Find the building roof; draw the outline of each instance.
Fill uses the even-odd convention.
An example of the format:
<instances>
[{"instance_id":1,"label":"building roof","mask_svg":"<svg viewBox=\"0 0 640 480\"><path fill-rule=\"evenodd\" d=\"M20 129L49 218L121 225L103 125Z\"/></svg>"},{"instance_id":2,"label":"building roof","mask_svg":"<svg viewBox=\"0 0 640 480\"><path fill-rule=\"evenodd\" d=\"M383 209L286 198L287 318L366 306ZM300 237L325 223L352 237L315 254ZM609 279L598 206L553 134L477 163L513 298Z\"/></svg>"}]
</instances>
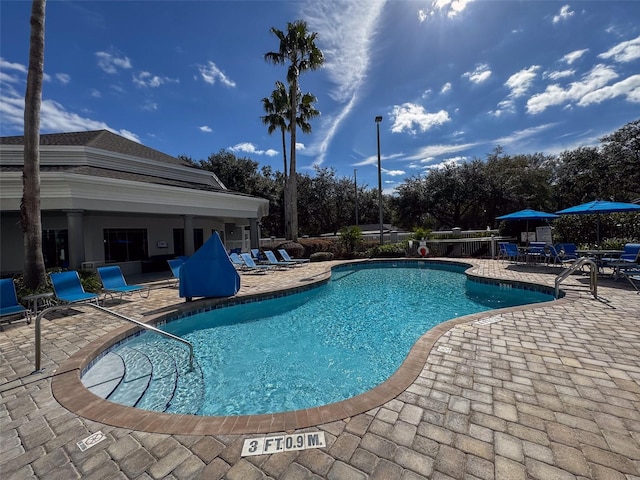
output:
<instances>
[{"instance_id":1,"label":"building roof","mask_svg":"<svg viewBox=\"0 0 640 480\"><path fill-rule=\"evenodd\" d=\"M191 163L166 154L106 130L61 133L45 134L40 134L40 146L82 146L94 148L112 152L171 164L194 167ZM0 145L24 145L24 136L10 136L8 137L0 137Z\"/></svg>"}]
</instances>

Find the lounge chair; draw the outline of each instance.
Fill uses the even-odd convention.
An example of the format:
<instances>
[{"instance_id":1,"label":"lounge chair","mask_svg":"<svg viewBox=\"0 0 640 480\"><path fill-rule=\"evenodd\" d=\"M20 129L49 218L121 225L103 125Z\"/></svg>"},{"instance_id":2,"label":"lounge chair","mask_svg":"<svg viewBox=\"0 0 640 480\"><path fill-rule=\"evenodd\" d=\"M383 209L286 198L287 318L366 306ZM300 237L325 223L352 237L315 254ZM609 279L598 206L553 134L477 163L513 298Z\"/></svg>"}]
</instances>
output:
<instances>
[{"instance_id":1,"label":"lounge chair","mask_svg":"<svg viewBox=\"0 0 640 480\"><path fill-rule=\"evenodd\" d=\"M141 297L146 298L149 296L149 286L132 285L128 285L123 275L119 266L105 266L97 269L100 278L106 295L113 297L118 294L121 301L124 294L129 295L137 291Z\"/></svg>"},{"instance_id":2,"label":"lounge chair","mask_svg":"<svg viewBox=\"0 0 640 480\"><path fill-rule=\"evenodd\" d=\"M0 279L0 316L4 321L11 322L10 318L5 320L4 317L11 317L17 315L24 315L27 323L31 323L31 312L21 304L18 302L14 280L11 278L7 278L3 279ZM0 329L2 328L0 322Z\"/></svg>"},{"instance_id":3,"label":"lounge chair","mask_svg":"<svg viewBox=\"0 0 640 480\"><path fill-rule=\"evenodd\" d=\"M310 259L298 258L291 258L288 253L285 249L278 249L277 251L281 256L284 261L290 262L294 262L300 264L305 264L310 262Z\"/></svg>"},{"instance_id":4,"label":"lounge chair","mask_svg":"<svg viewBox=\"0 0 640 480\"><path fill-rule=\"evenodd\" d=\"M262 256L260 250L256 248L249 250L251 251L251 255L253 258L255 262L266 262L266 258L263 254Z\"/></svg>"},{"instance_id":5,"label":"lounge chair","mask_svg":"<svg viewBox=\"0 0 640 480\"><path fill-rule=\"evenodd\" d=\"M243 259L238 253L233 252L229 254L230 260L236 269L242 273L251 273L266 274L269 268L264 268L262 267L269 267L265 265L258 265L254 263L257 266L253 267L248 266Z\"/></svg>"},{"instance_id":6,"label":"lounge chair","mask_svg":"<svg viewBox=\"0 0 640 480\"><path fill-rule=\"evenodd\" d=\"M253 270L257 270L261 269L266 272L273 271L274 267L272 265L262 264L256 264L252 256L248 253L241 253L240 256L243 260L246 266Z\"/></svg>"},{"instance_id":7,"label":"lounge chair","mask_svg":"<svg viewBox=\"0 0 640 480\"><path fill-rule=\"evenodd\" d=\"M278 260L273 252L269 250L264 250L263 252L267 259L269 265L272 265L278 267L285 268L289 268L297 265L296 262L292 262L280 261Z\"/></svg>"},{"instance_id":8,"label":"lounge chair","mask_svg":"<svg viewBox=\"0 0 640 480\"><path fill-rule=\"evenodd\" d=\"M180 268L185 262L188 257L178 257L178 258L166 260L171 270L173 278L168 281L172 287L176 287L178 285L180 276L179 277L180 272Z\"/></svg>"},{"instance_id":9,"label":"lounge chair","mask_svg":"<svg viewBox=\"0 0 640 480\"><path fill-rule=\"evenodd\" d=\"M50 277L56 299L60 302L70 304L84 302L94 302L97 306L99 299L99 295L94 293L86 293L82 285L77 271L72 270L55 273L51 273Z\"/></svg>"}]
</instances>

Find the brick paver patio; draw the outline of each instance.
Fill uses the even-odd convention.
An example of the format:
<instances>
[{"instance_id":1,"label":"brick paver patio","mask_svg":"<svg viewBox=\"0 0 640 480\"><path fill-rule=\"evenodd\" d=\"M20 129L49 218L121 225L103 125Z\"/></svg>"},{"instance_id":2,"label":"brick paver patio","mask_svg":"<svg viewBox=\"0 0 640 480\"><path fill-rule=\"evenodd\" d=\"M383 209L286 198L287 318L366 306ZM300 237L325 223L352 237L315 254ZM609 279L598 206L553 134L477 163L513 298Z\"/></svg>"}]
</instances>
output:
<instances>
[{"instance_id":1,"label":"brick paver patio","mask_svg":"<svg viewBox=\"0 0 640 480\"><path fill-rule=\"evenodd\" d=\"M42 372L34 375L34 324L17 323L6 325L0 335L0 476L3 480L32 478L51 479L218 479L241 480L264 479L435 479L557 480L574 479L640 480L640 298L626 281L600 280L597 300L589 294L588 276L572 275L561 285L567 296L559 301L462 318L431 334L432 347L417 378L393 398L365 412L304 429L325 432L326 448L241 458L243 439L260 435L243 434L173 435L112 426L83 417L61 406L52 394L52 377L60 376L67 360L92 342L122 327L124 322L94 311L57 312L42 323ZM289 288L322 278L331 263L320 263L263 276L243 275L240 296ZM559 267L525 266L490 260L469 260L474 275L552 285ZM185 306L174 288L155 288L148 299L135 298L106 306L138 320ZM107 438L83 453L76 443L100 430Z\"/></svg>"}]
</instances>

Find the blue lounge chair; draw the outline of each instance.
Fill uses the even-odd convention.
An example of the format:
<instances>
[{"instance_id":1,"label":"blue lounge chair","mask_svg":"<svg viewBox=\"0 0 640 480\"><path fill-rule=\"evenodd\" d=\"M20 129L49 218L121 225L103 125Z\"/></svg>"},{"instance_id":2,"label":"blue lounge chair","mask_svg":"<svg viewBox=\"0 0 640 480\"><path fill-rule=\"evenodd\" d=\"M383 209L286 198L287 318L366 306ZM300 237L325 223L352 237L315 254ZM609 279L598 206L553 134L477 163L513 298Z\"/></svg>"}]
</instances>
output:
<instances>
[{"instance_id":1,"label":"blue lounge chair","mask_svg":"<svg viewBox=\"0 0 640 480\"><path fill-rule=\"evenodd\" d=\"M128 285L123 275L119 266L107 266L103 267L99 267L97 270L106 294L112 296L119 295L120 301L124 295L129 295L137 291L141 297L148 298L150 290L148 286L132 285Z\"/></svg>"},{"instance_id":2,"label":"blue lounge chair","mask_svg":"<svg viewBox=\"0 0 640 480\"><path fill-rule=\"evenodd\" d=\"M185 262L188 257L178 257L178 258L166 260L171 270L173 277L169 281L171 286L175 287L178 285L180 276L180 268ZM172 280L174 284L171 284Z\"/></svg>"},{"instance_id":3,"label":"blue lounge chair","mask_svg":"<svg viewBox=\"0 0 640 480\"><path fill-rule=\"evenodd\" d=\"M560 243L555 245L556 250L563 255L564 258L576 260L580 257L577 252L577 246L573 243Z\"/></svg>"},{"instance_id":4,"label":"blue lounge chair","mask_svg":"<svg viewBox=\"0 0 640 480\"><path fill-rule=\"evenodd\" d=\"M2 317L4 321L11 322L11 319L4 320L4 317L9 317L21 314L25 316L27 323L31 323L31 312L21 304L18 301L13 278L6 278L4 279L0 279L0 317Z\"/></svg>"},{"instance_id":5,"label":"blue lounge chair","mask_svg":"<svg viewBox=\"0 0 640 480\"><path fill-rule=\"evenodd\" d=\"M248 253L241 253L240 256L243 260L246 265L251 269L262 269L267 272L269 271L273 271L274 266L263 264L256 264L254 260L250 254Z\"/></svg>"},{"instance_id":6,"label":"blue lounge chair","mask_svg":"<svg viewBox=\"0 0 640 480\"><path fill-rule=\"evenodd\" d=\"M305 259L291 258L287 251L284 249L278 249L278 252L281 256L284 261L297 263L301 264L305 264L310 262L310 259Z\"/></svg>"},{"instance_id":7,"label":"blue lounge chair","mask_svg":"<svg viewBox=\"0 0 640 480\"><path fill-rule=\"evenodd\" d=\"M543 262L547 260L546 251L547 246L545 242L530 242L525 254L527 261L539 262Z\"/></svg>"},{"instance_id":8,"label":"blue lounge chair","mask_svg":"<svg viewBox=\"0 0 640 480\"><path fill-rule=\"evenodd\" d=\"M231 261L236 268L238 270L243 273L254 273L263 274L267 273L268 268L266 269L260 267L265 267L265 265L256 265L256 268L253 268L247 265L243 259L238 253L233 252L229 254L229 256Z\"/></svg>"},{"instance_id":9,"label":"blue lounge chair","mask_svg":"<svg viewBox=\"0 0 640 480\"><path fill-rule=\"evenodd\" d=\"M62 303L66 303L70 304L84 302L93 302L98 305L99 295L94 293L87 293L83 288L77 271L72 270L49 274L52 283L56 299Z\"/></svg>"},{"instance_id":10,"label":"blue lounge chair","mask_svg":"<svg viewBox=\"0 0 640 480\"><path fill-rule=\"evenodd\" d=\"M251 251L251 255L253 258L255 262L262 262L266 261L266 258L263 254L262 256L260 250L256 248L249 250Z\"/></svg>"},{"instance_id":11,"label":"blue lounge chair","mask_svg":"<svg viewBox=\"0 0 640 480\"><path fill-rule=\"evenodd\" d=\"M280 261L278 260L273 252L269 250L264 250L263 252L267 259L269 265L272 265L278 267L287 268L291 267L296 266L296 262L292 262Z\"/></svg>"}]
</instances>

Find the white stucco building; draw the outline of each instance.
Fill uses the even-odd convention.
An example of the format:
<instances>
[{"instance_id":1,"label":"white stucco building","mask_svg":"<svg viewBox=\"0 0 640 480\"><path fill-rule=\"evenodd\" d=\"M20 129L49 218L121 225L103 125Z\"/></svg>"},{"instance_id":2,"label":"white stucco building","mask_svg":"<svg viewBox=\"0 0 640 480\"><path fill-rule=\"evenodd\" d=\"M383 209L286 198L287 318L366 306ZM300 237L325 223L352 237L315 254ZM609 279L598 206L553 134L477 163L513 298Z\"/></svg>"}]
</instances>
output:
<instances>
[{"instance_id":1,"label":"white stucco building","mask_svg":"<svg viewBox=\"0 0 640 480\"><path fill-rule=\"evenodd\" d=\"M142 145L105 130L40 135L40 161L43 250L47 267L89 268L105 263L118 263L126 274L166 267L166 258L193 253L214 231L218 231L226 247L246 250L259 244L259 222L268 212L268 200L228 190L212 172L193 167L187 162ZM5 274L23 271L23 234L19 223L22 194L23 136L0 137L0 273Z\"/></svg>"}]
</instances>

